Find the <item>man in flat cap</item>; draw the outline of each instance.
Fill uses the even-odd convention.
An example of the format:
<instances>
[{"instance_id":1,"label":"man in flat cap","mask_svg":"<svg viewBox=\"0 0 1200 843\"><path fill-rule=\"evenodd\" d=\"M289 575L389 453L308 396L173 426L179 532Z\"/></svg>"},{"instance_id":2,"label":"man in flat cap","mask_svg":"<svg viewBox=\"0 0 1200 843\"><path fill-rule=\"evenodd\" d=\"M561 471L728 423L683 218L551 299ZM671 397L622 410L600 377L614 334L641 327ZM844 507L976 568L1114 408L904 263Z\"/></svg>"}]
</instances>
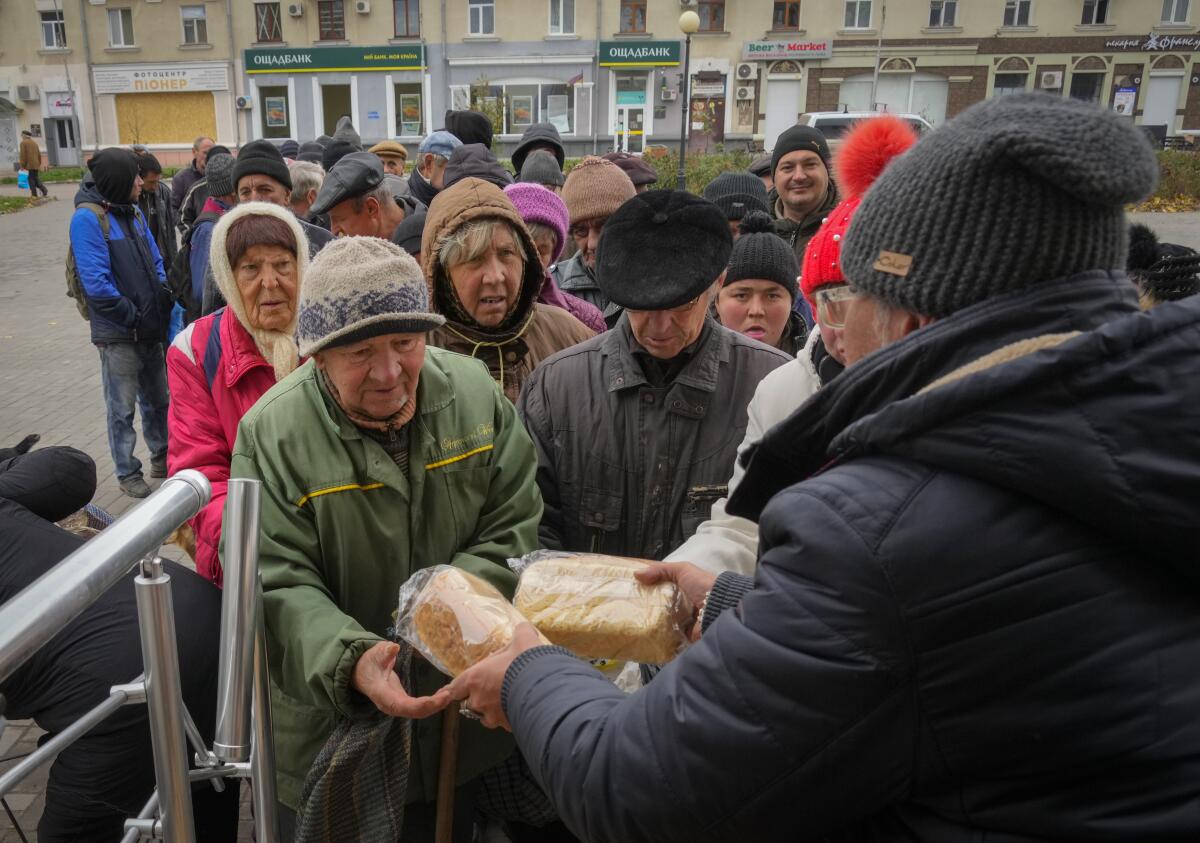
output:
<instances>
[{"instance_id":1,"label":"man in flat cap","mask_svg":"<svg viewBox=\"0 0 1200 843\"><path fill-rule=\"evenodd\" d=\"M408 153L406 147L394 140L389 139L380 142L371 147L368 151L379 158L383 166L385 173L403 177L405 173L405 168Z\"/></svg>"},{"instance_id":2,"label":"man in flat cap","mask_svg":"<svg viewBox=\"0 0 1200 843\"><path fill-rule=\"evenodd\" d=\"M689 537L708 516L712 503L722 496L747 422L747 406L761 377L789 360L785 354L718 325L707 314L725 271L733 244L723 213L712 203L681 191L651 191L628 200L607 219L597 250L597 280L607 298L625 309L614 329L547 359L529 376L517 407L539 451L538 482L546 505L539 535L543 547L658 559ZM671 255L671 260L647 261L646 254Z\"/></svg>"},{"instance_id":3,"label":"man in flat cap","mask_svg":"<svg viewBox=\"0 0 1200 843\"><path fill-rule=\"evenodd\" d=\"M398 204L386 179L384 169L380 159L370 152L356 152L344 156L326 175L316 199L310 209L313 214L329 214L331 232L336 236L367 236L389 239L406 216L406 210Z\"/></svg>"}]
</instances>

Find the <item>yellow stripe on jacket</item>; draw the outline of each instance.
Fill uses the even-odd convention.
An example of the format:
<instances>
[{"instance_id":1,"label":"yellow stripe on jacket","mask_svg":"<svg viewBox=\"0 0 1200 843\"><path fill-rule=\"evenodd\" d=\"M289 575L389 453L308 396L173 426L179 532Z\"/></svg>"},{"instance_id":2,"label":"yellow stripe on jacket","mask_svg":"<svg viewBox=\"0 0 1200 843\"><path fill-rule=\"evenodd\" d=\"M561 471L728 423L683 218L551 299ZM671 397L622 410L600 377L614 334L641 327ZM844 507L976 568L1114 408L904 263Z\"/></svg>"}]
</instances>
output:
<instances>
[{"instance_id":1,"label":"yellow stripe on jacket","mask_svg":"<svg viewBox=\"0 0 1200 843\"><path fill-rule=\"evenodd\" d=\"M310 500L317 497L332 493L353 490L361 490L363 491L381 488L386 484L380 482L365 484L347 484L323 489L312 492L305 495L297 501L297 506L302 507Z\"/></svg>"},{"instance_id":2,"label":"yellow stripe on jacket","mask_svg":"<svg viewBox=\"0 0 1200 843\"><path fill-rule=\"evenodd\" d=\"M493 450L494 446L492 444L488 444L449 458L430 463L425 466L426 470L430 470L442 467L457 462L461 461L478 454Z\"/></svg>"}]
</instances>

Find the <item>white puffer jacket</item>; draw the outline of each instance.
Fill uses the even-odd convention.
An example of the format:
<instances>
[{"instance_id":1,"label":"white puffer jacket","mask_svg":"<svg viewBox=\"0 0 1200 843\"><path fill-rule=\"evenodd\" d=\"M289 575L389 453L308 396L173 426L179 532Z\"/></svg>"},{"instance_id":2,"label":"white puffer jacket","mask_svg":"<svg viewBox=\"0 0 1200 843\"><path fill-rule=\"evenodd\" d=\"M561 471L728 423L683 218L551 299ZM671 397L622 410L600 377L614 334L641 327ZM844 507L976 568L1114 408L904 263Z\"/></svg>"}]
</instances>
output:
<instances>
[{"instance_id":1,"label":"white puffer jacket","mask_svg":"<svg viewBox=\"0 0 1200 843\"><path fill-rule=\"evenodd\" d=\"M814 326L804 347L795 359L769 373L760 382L748 407L748 423L728 485L730 494L741 481L744 471L740 463L741 455L760 439L766 431L787 417L820 388L820 380L813 362L813 348L819 336L819 326ZM722 498L713 503L709 519L700 525L695 534L665 558L669 562L687 561L715 574L730 571L746 575L753 575L757 559L758 525L747 519L727 514L725 510L727 498Z\"/></svg>"}]
</instances>

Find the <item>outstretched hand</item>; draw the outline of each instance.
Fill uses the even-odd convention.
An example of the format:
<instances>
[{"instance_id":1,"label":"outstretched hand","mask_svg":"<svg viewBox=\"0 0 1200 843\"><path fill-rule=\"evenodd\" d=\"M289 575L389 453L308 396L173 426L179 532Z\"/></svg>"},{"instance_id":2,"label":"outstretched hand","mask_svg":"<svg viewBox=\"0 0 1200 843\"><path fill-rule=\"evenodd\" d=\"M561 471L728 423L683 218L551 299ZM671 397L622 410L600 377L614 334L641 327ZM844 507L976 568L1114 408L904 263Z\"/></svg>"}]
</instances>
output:
<instances>
[{"instance_id":1,"label":"outstretched hand","mask_svg":"<svg viewBox=\"0 0 1200 843\"><path fill-rule=\"evenodd\" d=\"M399 676L395 673L395 662L400 649L399 645L391 642L378 642L363 654L355 665L351 682L353 687L373 702L380 711L390 716L417 719L426 718L442 710L452 701L445 686L432 695L424 697L412 697L405 690Z\"/></svg>"},{"instance_id":2,"label":"outstretched hand","mask_svg":"<svg viewBox=\"0 0 1200 843\"><path fill-rule=\"evenodd\" d=\"M481 661L461 674L446 687L452 699L461 700L463 705L479 714L482 724L489 728L502 728L511 732L511 726L501 706L501 694L507 669L519 655L527 650L545 643L535 628L527 622L518 625L508 646L504 649Z\"/></svg>"},{"instance_id":3,"label":"outstretched hand","mask_svg":"<svg viewBox=\"0 0 1200 843\"><path fill-rule=\"evenodd\" d=\"M654 563L635 572L636 579L644 585L654 585L664 582L673 582L688 600L691 607L690 629L689 638L694 642L700 638L699 611L701 606L716 580L716 576L690 563L684 562L674 563Z\"/></svg>"}]
</instances>

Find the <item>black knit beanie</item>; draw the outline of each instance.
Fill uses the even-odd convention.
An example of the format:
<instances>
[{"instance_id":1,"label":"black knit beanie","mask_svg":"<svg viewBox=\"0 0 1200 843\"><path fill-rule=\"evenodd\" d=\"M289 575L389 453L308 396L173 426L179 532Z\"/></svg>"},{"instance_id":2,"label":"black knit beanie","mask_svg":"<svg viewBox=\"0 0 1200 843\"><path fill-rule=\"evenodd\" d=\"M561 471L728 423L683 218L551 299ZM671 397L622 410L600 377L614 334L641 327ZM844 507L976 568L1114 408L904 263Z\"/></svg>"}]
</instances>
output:
<instances>
[{"instance_id":1,"label":"black knit beanie","mask_svg":"<svg viewBox=\"0 0 1200 843\"><path fill-rule=\"evenodd\" d=\"M249 175L265 175L278 181L288 190L293 189L288 168L278 148L268 140L256 140L243 147L237 157L234 169L234 182L235 190L242 177Z\"/></svg>"},{"instance_id":2,"label":"black knit beanie","mask_svg":"<svg viewBox=\"0 0 1200 843\"><path fill-rule=\"evenodd\" d=\"M703 196L718 206L725 213L727 220L739 220L754 211L769 213L768 198L767 191L761 179L747 172L729 171L720 174L703 189Z\"/></svg>"},{"instance_id":3,"label":"black knit beanie","mask_svg":"<svg viewBox=\"0 0 1200 843\"><path fill-rule=\"evenodd\" d=\"M349 154L361 151L361 147L356 146L349 141L338 139L334 139L330 143L323 151L321 161L323 169L328 172L344 157Z\"/></svg>"},{"instance_id":4,"label":"black knit beanie","mask_svg":"<svg viewBox=\"0 0 1200 843\"><path fill-rule=\"evenodd\" d=\"M830 153L827 141L822 133L817 129L809 126L795 125L783 132L779 137L772 152L771 165L771 173L774 174L778 167L780 159L785 155L791 152L805 150L817 153L828 170L830 161Z\"/></svg>"},{"instance_id":5,"label":"black knit beanie","mask_svg":"<svg viewBox=\"0 0 1200 843\"><path fill-rule=\"evenodd\" d=\"M299 145L297 141L289 138L284 140L279 146L281 154L286 158L291 158L295 159L299 151Z\"/></svg>"},{"instance_id":6,"label":"black knit beanie","mask_svg":"<svg viewBox=\"0 0 1200 843\"><path fill-rule=\"evenodd\" d=\"M127 205L132 203L131 195L139 172L137 157L130 150L117 147L111 147L100 151L91 158L88 164L98 191L105 200L114 205Z\"/></svg>"},{"instance_id":7,"label":"black knit beanie","mask_svg":"<svg viewBox=\"0 0 1200 843\"><path fill-rule=\"evenodd\" d=\"M445 115L445 129L459 139L463 144L480 143L490 149L492 144L493 132L491 123L486 116L478 112L462 110L448 110Z\"/></svg>"},{"instance_id":8,"label":"black knit beanie","mask_svg":"<svg viewBox=\"0 0 1200 843\"><path fill-rule=\"evenodd\" d=\"M726 285L746 279L773 281L786 289L794 302L797 295L798 262L792 249L785 240L774 233L773 223L767 212L753 211L742 218L739 228L741 235L734 243L725 280Z\"/></svg>"}]
</instances>

